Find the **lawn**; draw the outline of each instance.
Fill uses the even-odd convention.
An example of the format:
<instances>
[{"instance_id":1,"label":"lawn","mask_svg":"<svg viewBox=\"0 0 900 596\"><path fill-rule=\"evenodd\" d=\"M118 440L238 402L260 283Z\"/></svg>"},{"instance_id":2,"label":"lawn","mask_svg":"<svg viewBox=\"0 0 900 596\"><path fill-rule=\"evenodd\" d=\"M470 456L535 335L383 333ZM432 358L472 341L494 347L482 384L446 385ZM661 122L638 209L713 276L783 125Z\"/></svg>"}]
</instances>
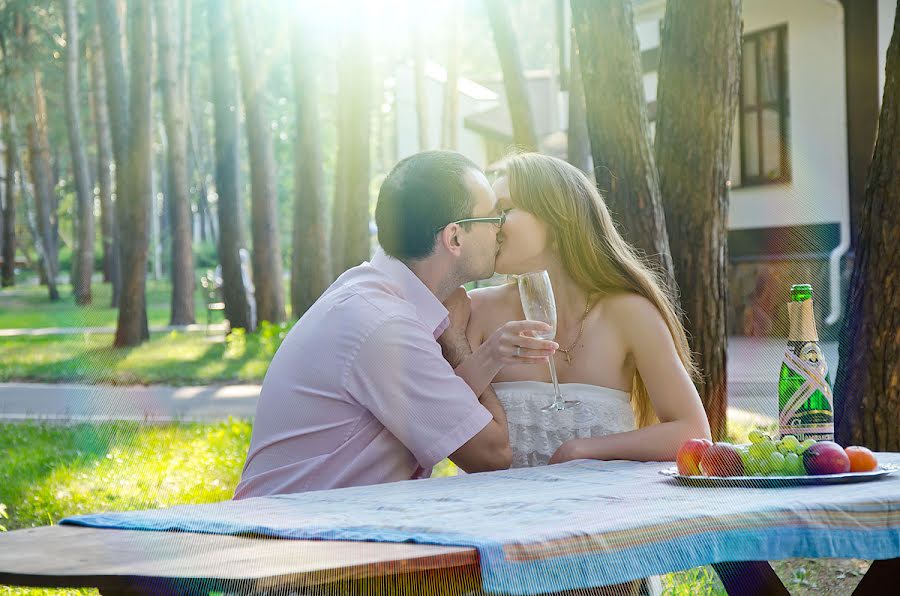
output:
<instances>
[{"instance_id":1,"label":"lawn","mask_svg":"<svg viewBox=\"0 0 900 596\"><path fill-rule=\"evenodd\" d=\"M0 338L0 382L23 381L131 384L164 383L178 385L201 384L222 381L261 382L285 328L275 328L268 334L232 334L228 341L208 337L201 333L165 333L151 334L151 339L138 347L125 349L112 348L112 334L89 334L58 336Z\"/></svg>"},{"instance_id":2,"label":"lawn","mask_svg":"<svg viewBox=\"0 0 900 596\"><path fill-rule=\"evenodd\" d=\"M109 284L96 282L92 284L93 302L87 306L79 306L75 304L71 286L67 284L59 284L60 300L50 303L46 287L22 284L12 288L0 290L0 329L15 329L53 327L115 327L118 310L110 307L111 291ZM147 280L147 305L149 326L169 325L171 299L171 287L168 281ZM204 295L198 283L196 295L196 314L198 321L205 321L206 312Z\"/></svg>"},{"instance_id":3,"label":"lawn","mask_svg":"<svg viewBox=\"0 0 900 596\"><path fill-rule=\"evenodd\" d=\"M238 481L251 434L251 423L243 420L230 420L219 423L142 425L135 423L82 424L71 426L30 423L0 425L0 502L7 505L9 518L1 521L11 530L55 523L65 516L107 510L128 510L161 507L177 504L213 502L230 498ZM867 562L852 560L832 561L796 559L776 562L773 567L793 594L849 594L867 568ZM705 566L664 576L665 593L673 595L724 594L724 589L712 569ZM91 590L33 590L0 586L0 594L97 594ZM454 474L456 469L446 459L436 470L437 475Z\"/></svg>"}]
</instances>

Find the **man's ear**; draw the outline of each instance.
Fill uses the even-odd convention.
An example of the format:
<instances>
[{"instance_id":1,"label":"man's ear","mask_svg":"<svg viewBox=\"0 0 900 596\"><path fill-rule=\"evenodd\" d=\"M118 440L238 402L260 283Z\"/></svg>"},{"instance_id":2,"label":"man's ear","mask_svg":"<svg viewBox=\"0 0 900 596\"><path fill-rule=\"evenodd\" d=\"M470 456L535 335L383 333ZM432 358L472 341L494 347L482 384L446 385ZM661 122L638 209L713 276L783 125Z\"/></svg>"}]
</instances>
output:
<instances>
[{"instance_id":1,"label":"man's ear","mask_svg":"<svg viewBox=\"0 0 900 596\"><path fill-rule=\"evenodd\" d=\"M439 240L447 251L455 256L460 256L461 252L461 245L460 226L457 224L450 224L441 231L440 238Z\"/></svg>"}]
</instances>

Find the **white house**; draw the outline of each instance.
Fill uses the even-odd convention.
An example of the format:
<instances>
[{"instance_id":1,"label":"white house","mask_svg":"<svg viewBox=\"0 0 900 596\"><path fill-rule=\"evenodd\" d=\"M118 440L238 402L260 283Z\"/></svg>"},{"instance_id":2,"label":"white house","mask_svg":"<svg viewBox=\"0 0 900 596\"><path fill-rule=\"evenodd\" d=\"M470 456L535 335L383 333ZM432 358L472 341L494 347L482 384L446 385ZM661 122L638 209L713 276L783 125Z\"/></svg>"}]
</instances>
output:
<instances>
[{"instance_id":1,"label":"white house","mask_svg":"<svg viewBox=\"0 0 900 596\"><path fill-rule=\"evenodd\" d=\"M780 331L784 321L782 307L790 282L813 282L820 327L833 331L842 314L842 282L850 273L846 257L850 249L851 203L861 201L884 84L884 65L897 5L893 0L744 0L741 97L735 122L728 221L731 268L731 330L736 333L765 334ZM655 104L660 23L665 11L665 0L635 0L635 18L645 70L644 87L647 101Z\"/></svg>"}]
</instances>

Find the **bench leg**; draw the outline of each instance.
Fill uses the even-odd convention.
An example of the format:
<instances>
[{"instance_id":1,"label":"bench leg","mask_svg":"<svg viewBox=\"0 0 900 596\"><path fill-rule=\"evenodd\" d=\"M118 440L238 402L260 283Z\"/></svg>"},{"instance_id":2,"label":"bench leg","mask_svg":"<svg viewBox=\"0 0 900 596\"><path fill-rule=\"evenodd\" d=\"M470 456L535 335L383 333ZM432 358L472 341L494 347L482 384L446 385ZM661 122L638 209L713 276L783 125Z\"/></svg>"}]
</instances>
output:
<instances>
[{"instance_id":1,"label":"bench leg","mask_svg":"<svg viewBox=\"0 0 900 596\"><path fill-rule=\"evenodd\" d=\"M717 563L712 565L719 576L729 596L750 596L759 595L788 596L790 594L767 561L751 561L749 562L731 562Z\"/></svg>"},{"instance_id":2,"label":"bench leg","mask_svg":"<svg viewBox=\"0 0 900 596\"><path fill-rule=\"evenodd\" d=\"M875 560L854 591L852 596L880 595L883 594L895 593L900 583L900 558L883 560Z\"/></svg>"}]
</instances>

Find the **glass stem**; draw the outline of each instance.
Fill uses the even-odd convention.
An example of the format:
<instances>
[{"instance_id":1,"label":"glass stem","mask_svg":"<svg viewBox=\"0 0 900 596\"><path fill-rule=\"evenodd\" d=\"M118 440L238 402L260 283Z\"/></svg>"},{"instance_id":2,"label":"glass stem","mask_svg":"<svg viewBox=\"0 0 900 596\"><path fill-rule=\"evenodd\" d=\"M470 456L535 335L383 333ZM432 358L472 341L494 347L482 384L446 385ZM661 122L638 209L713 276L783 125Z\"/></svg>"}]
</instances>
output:
<instances>
[{"instance_id":1,"label":"glass stem","mask_svg":"<svg viewBox=\"0 0 900 596\"><path fill-rule=\"evenodd\" d=\"M563 401L561 392L559 386L555 364L554 358L551 354L549 361L549 365L551 374L551 378L553 383L555 393L554 400L554 405L559 406Z\"/></svg>"}]
</instances>

